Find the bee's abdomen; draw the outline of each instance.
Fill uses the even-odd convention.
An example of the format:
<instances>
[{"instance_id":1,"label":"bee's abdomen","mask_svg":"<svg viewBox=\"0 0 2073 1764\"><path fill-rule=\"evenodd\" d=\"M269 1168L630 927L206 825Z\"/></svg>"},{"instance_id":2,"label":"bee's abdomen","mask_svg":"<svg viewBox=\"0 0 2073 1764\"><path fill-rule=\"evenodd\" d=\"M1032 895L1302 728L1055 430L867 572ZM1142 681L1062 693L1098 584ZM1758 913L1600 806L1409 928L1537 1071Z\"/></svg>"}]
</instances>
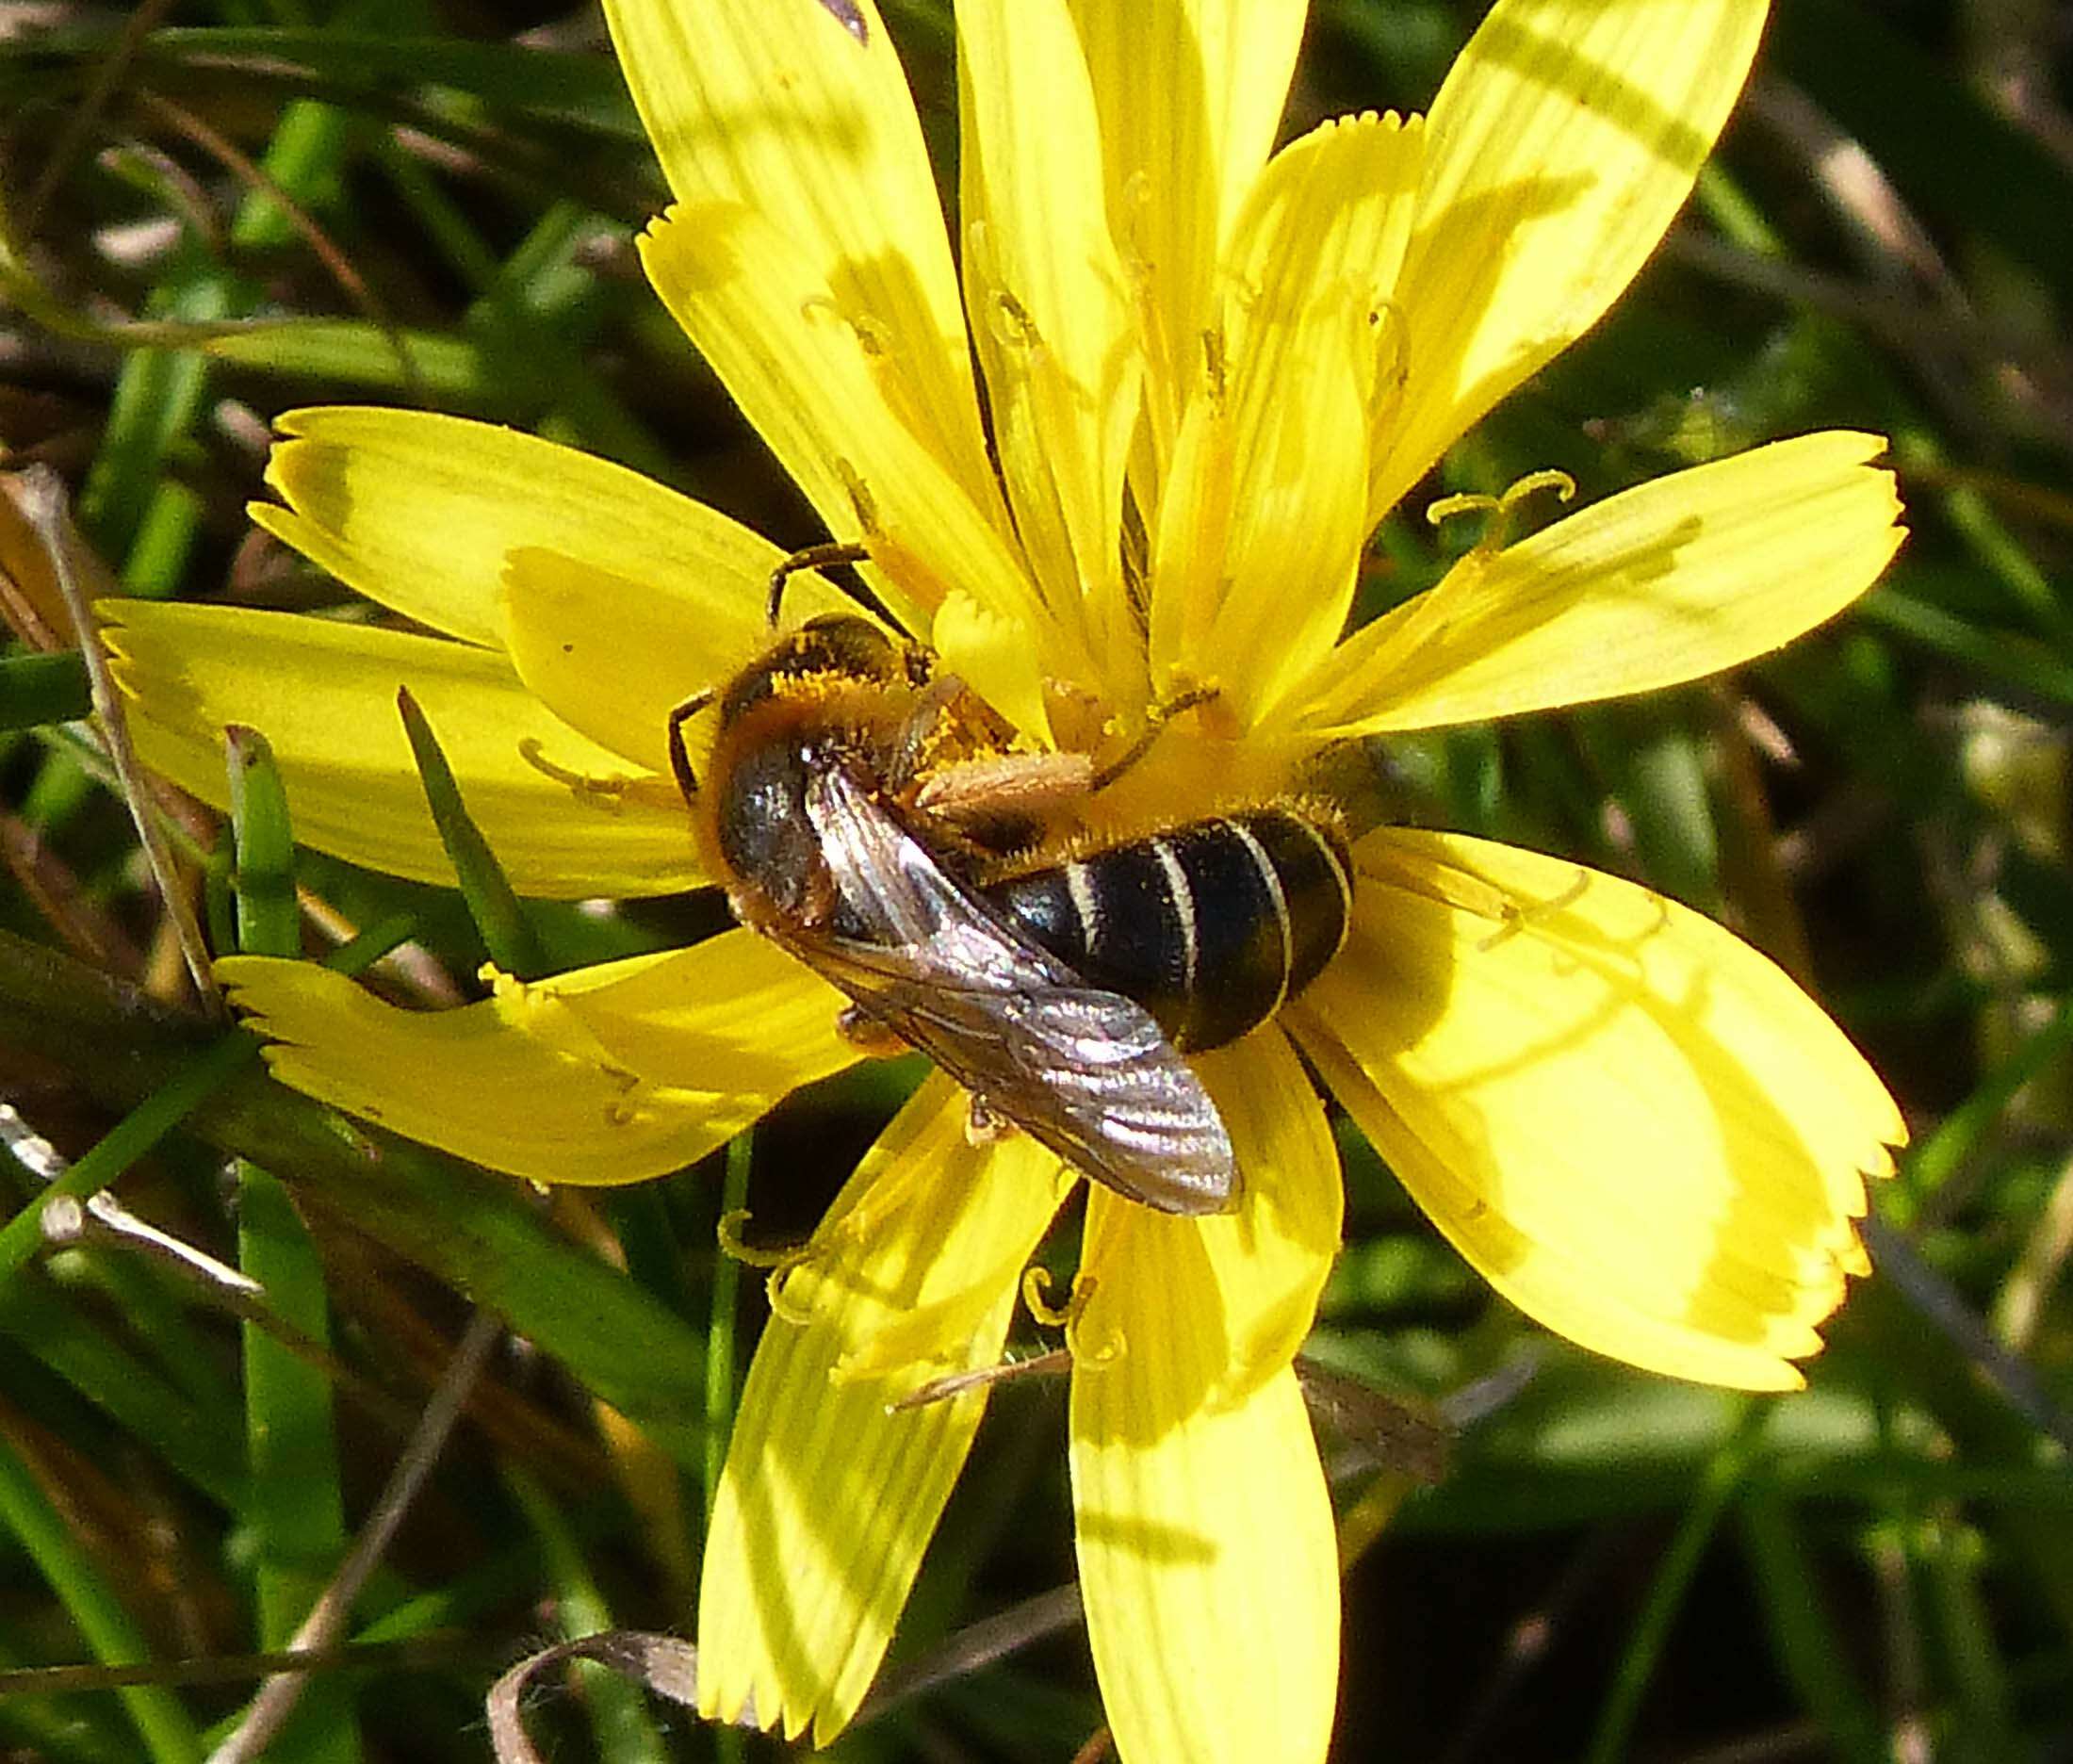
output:
<instances>
[{"instance_id":1,"label":"bee's abdomen","mask_svg":"<svg viewBox=\"0 0 2073 1764\"><path fill-rule=\"evenodd\" d=\"M1266 1020L1313 980L1344 942L1352 900L1347 852L1333 833L1294 809L1272 808L1183 825L1150 838L996 883L985 892L1038 943L1097 986L1128 996L1146 1006L1178 1051L1205 1051L1235 1039Z\"/></svg>"}]
</instances>

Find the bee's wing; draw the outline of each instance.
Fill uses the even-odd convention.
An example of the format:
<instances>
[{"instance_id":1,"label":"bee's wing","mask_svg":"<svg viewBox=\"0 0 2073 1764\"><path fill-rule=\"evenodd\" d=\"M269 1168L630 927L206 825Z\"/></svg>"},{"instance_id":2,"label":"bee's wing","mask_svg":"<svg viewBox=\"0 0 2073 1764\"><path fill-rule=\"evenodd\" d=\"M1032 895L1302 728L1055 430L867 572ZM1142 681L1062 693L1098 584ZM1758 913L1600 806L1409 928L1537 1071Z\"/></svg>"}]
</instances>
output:
<instances>
[{"instance_id":1,"label":"bee's wing","mask_svg":"<svg viewBox=\"0 0 2073 1764\"><path fill-rule=\"evenodd\" d=\"M1184 1214L1216 1213L1235 1204L1238 1178L1228 1133L1207 1092L1141 1004L1092 986L956 881L866 790L837 768L813 776L806 803L835 882L872 939L788 939L799 955L991 1107L1080 1169L1127 1197L1161 1210Z\"/></svg>"}]
</instances>

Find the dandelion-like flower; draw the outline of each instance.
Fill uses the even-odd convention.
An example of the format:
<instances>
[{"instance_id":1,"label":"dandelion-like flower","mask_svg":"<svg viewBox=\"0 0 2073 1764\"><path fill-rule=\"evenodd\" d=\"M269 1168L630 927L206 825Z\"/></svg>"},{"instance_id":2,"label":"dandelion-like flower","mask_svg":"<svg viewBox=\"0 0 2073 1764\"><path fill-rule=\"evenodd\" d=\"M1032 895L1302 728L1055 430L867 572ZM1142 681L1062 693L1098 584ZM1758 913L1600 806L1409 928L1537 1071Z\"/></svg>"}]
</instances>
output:
<instances>
[{"instance_id":1,"label":"dandelion-like flower","mask_svg":"<svg viewBox=\"0 0 2073 1764\"><path fill-rule=\"evenodd\" d=\"M869 0L607 0L618 52L676 199L640 243L654 286L836 536L866 547L870 586L1033 747L1113 752L1184 694L1211 688L1088 812L1106 837L1269 796L1326 743L1594 700L1692 679L1771 649L1847 605L1893 554L1898 508L1873 436L1816 433L1660 479L1507 543L1503 520L1432 589L1347 636L1364 539L1469 423L1595 321L1662 236L1742 84L1764 19L1759 0L1499 0L1424 118L1346 117L1271 152L1304 20L1301 0L958 0L960 248L955 258L906 79ZM1862 1256L1852 1224L1903 1129L1885 1091L1829 1020L1770 962L1712 923L1633 884L1479 839L1382 825L1358 841L1351 935L1325 973L1265 1027L1193 1063L1230 1129L1245 1187L1235 1214L1183 1219L1090 1192L1071 1326L1071 1479L1087 1626L1108 1715L1124 1759L1320 1758L1333 1716L1339 1601L1331 1509L1292 1368L1340 1234L1338 1163L1305 1058L1466 1260L1548 1328L1642 1367L1753 1389L1787 1388ZM286 416L259 523L364 595L439 635L247 611L121 604L109 629L144 755L191 791L220 799L220 727L254 724L270 736L308 843L406 876L450 879L391 707L406 683L441 734L472 809L521 891L558 897L664 893L701 882L664 743L670 709L759 653L775 547L715 512L621 468L499 428L397 410L328 408ZM1000 1358L1020 1280L1073 1177L1026 1136L971 1144L961 1092L934 1076L890 1123L791 1272L748 1380L706 1551L699 1625L702 1707L830 1737L864 1695L978 1423L985 1389L895 1412L892 1398ZM682 1167L857 1054L836 1031L840 995L769 942L737 930L688 949L520 984L464 1010L407 1014L312 966L242 958L222 965L288 1084L483 1164L551 1183L622 1183ZM842 604L810 575L793 583L788 616Z\"/></svg>"}]
</instances>

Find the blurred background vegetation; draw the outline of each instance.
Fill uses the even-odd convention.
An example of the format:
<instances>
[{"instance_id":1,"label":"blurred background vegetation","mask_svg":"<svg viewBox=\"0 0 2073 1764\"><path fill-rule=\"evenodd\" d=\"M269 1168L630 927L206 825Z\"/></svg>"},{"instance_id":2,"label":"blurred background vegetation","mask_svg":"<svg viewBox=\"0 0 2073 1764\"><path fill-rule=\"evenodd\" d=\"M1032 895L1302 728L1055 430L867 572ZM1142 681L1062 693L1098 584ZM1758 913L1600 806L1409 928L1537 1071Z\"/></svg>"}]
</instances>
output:
<instances>
[{"instance_id":1,"label":"blurred background vegetation","mask_svg":"<svg viewBox=\"0 0 2073 1764\"><path fill-rule=\"evenodd\" d=\"M1445 1478L1426 1487L1359 1422L1325 1430L1348 1553L1341 1759L2018 1760L2073 1757L2073 916L2066 716L2073 704L2072 8L2048 0L1780 0L1757 76L1688 215L1614 317L1465 442L1375 542L1368 611L1431 581L1445 560L1422 502L1559 466L1592 498L1665 469L1806 429L1853 425L1890 434L1915 535L1888 579L1844 620L1738 677L1628 704L1454 733L1401 753L1433 819L1631 874L1722 917L1808 981L1886 1073L1917 1134L1900 1179L1876 1195L1879 1275L1856 1291L1804 1395L1752 1401L1629 1373L1538 1337L1466 1272L1348 1128L1349 1237L1312 1352L1364 1387L1432 1402L1460 1428ZM198 1759L222 1738L368 1514L459 1348L491 1349L464 1415L270 1758L288 1764L484 1757L483 1689L530 1647L612 1625L689 1632L701 1511L762 1298L714 1247L724 1198L746 1192L759 1239L802 1233L914 1074L882 1066L794 1099L754 1141L663 1184L547 1202L427 1152L369 1157L200 1016L84 706L82 672L25 621L0 674L0 1756L82 1764ZM88 544L128 594L315 610L344 594L247 524L275 412L357 398L457 411L530 428L632 464L798 546L824 536L643 284L629 241L661 191L594 9L480 0L148 0L133 8L12 0L0 6L0 464L59 473ZM1059 1387L1034 1380L1000 1394L903 1630L898 1658L943 1673L839 1742L843 1759L1066 1760L1100 1728L1084 1640L1046 1594L1071 1573ZM1346 108L1423 108L1481 8L1426 0L1317 0L1288 130ZM302 855L296 874L306 946L360 958L408 935L386 984L425 1003L471 996L484 944L461 899ZM775 1756L775 1742L712 1734L587 1667L538 1702L531 1723L562 1757ZM720 923L710 897L528 912L556 967L683 940ZM896 0L890 17L943 163L955 147L948 0ZM174 860L203 919L233 938L226 842L206 814L171 805ZM82 1192L119 1175L122 1205L53 1245L40 1233L41 1183L66 1159ZM983 1666L951 1657L962 1625L1002 1612L1019 1648ZM38 564L10 519L0 558L18 587ZM224 335L184 327L262 318L297 322ZM152 1663L57 1680L34 1668ZM257 1277L256 1298L191 1250ZM472 1305L512 1326L490 1346Z\"/></svg>"}]
</instances>

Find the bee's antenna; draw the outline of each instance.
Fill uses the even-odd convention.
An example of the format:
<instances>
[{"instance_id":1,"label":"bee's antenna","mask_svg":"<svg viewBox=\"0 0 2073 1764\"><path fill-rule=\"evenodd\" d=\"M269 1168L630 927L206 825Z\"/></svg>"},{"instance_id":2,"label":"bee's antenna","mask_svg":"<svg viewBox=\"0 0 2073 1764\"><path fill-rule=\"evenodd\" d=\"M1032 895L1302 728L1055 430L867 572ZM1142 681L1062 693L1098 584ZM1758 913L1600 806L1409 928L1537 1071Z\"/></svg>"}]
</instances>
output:
<instances>
[{"instance_id":1,"label":"bee's antenna","mask_svg":"<svg viewBox=\"0 0 2073 1764\"><path fill-rule=\"evenodd\" d=\"M711 704L716 694L712 688L706 688L674 707L669 713L666 726L668 749L672 770L680 791L687 802L694 801L698 792L697 781L690 762L683 734L683 725Z\"/></svg>"},{"instance_id":2,"label":"bee's antenna","mask_svg":"<svg viewBox=\"0 0 2073 1764\"><path fill-rule=\"evenodd\" d=\"M766 607L767 623L774 631L778 626L784 591L791 577L803 571L868 562L871 554L867 546L854 542L832 542L804 548L783 559L772 572L769 581ZM837 585L876 615L886 616L886 611L874 596L866 597L868 594L838 581Z\"/></svg>"},{"instance_id":3,"label":"bee's antenna","mask_svg":"<svg viewBox=\"0 0 2073 1764\"><path fill-rule=\"evenodd\" d=\"M1219 689L1212 685L1192 687L1150 708L1145 729L1119 757L1095 771L1085 787L1090 794L1109 787L1146 757L1167 723L1185 711L1215 700L1219 694Z\"/></svg>"}]
</instances>

